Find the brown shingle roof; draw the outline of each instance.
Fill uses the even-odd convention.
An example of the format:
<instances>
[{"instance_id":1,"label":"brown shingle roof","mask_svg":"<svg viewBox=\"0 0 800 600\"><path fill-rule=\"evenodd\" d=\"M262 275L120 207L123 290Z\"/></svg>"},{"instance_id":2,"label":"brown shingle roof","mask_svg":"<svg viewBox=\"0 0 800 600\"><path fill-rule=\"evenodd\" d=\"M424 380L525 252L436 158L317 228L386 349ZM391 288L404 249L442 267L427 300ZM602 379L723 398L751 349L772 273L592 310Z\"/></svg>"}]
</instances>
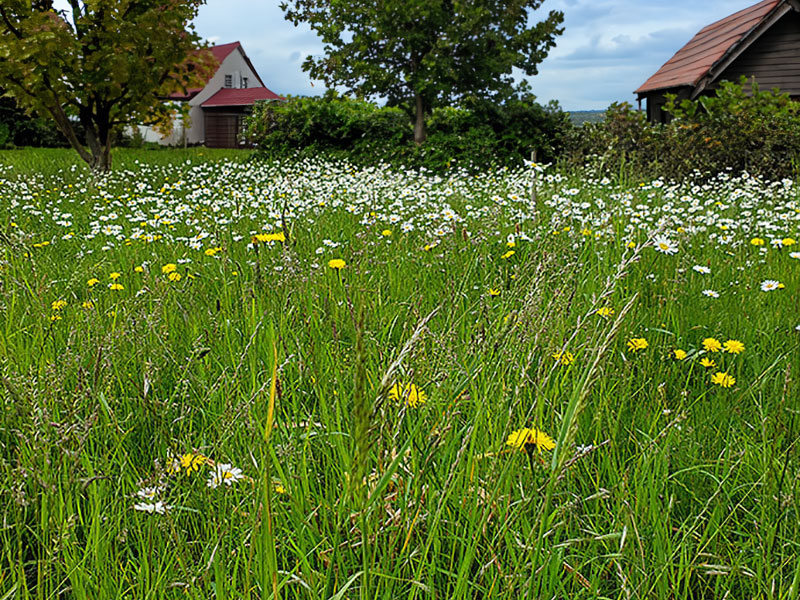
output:
<instances>
[{"instance_id":1,"label":"brown shingle roof","mask_svg":"<svg viewBox=\"0 0 800 600\"><path fill-rule=\"evenodd\" d=\"M715 64L721 59L755 27L759 25L783 0L764 0L755 5L705 27L697 34L635 92L639 94L656 90L685 86L696 86Z\"/></svg>"}]
</instances>

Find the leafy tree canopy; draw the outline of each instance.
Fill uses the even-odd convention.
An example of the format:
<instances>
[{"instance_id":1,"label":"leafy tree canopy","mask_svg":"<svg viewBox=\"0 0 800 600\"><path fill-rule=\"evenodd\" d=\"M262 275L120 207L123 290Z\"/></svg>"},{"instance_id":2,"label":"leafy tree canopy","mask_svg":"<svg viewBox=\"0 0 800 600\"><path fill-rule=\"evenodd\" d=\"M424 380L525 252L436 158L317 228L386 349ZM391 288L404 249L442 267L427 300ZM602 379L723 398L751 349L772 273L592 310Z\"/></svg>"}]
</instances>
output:
<instances>
[{"instance_id":1,"label":"leafy tree canopy","mask_svg":"<svg viewBox=\"0 0 800 600\"><path fill-rule=\"evenodd\" d=\"M307 57L302 68L331 86L343 86L360 97L385 97L390 104L402 104L412 109L416 119L415 140L421 144L425 138L424 117L432 107L468 95L495 96L508 94L513 87L512 67L532 77L562 31L563 13L553 10L540 22L532 22L531 11L538 9L544 0L287 0L281 5L287 19L297 25L303 21L319 34L326 46L323 57Z\"/></svg>"},{"instance_id":2,"label":"leafy tree canopy","mask_svg":"<svg viewBox=\"0 0 800 600\"><path fill-rule=\"evenodd\" d=\"M204 83L208 72L214 65L210 52L196 52L200 42L190 23L205 0L69 0L70 10L55 10L53 0L1 0L0 5L0 84L26 110L51 117L69 142L94 170L110 169L110 151L113 129L128 123L140 122L160 110L160 98L172 92ZM85 141L77 134L76 120L85 131Z\"/></svg>"}]
</instances>

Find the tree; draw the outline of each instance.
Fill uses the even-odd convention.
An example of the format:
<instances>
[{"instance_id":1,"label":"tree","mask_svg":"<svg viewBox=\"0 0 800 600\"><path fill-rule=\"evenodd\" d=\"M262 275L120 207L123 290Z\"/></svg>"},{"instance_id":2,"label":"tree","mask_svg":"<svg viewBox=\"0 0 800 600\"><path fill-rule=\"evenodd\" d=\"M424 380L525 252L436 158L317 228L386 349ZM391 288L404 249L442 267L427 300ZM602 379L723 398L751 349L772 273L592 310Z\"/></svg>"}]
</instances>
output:
<instances>
[{"instance_id":1,"label":"tree","mask_svg":"<svg viewBox=\"0 0 800 600\"><path fill-rule=\"evenodd\" d=\"M93 170L104 171L111 167L110 151L114 130L126 124L141 122L161 109L160 98L172 92L202 83L213 62L210 52L197 52L199 40L190 23L205 0L68 0L71 10L55 10L53 0L1 0L0 5L0 83L22 108L53 119L70 144ZM85 140L77 132L82 128L85 132Z\"/></svg>"},{"instance_id":2,"label":"tree","mask_svg":"<svg viewBox=\"0 0 800 600\"><path fill-rule=\"evenodd\" d=\"M513 87L512 67L532 77L562 31L563 13L552 10L543 21L529 26L530 12L540 7L544 0L287 0L280 5L287 19L296 25L306 21L325 43L325 55L317 58L308 56L302 66L312 77L322 79L328 86L343 86L360 97L385 97L390 104L404 104L415 117L415 142L422 143L426 137L424 119L433 106L469 95L495 96L508 94Z\"/></svg>"}]
</instances>

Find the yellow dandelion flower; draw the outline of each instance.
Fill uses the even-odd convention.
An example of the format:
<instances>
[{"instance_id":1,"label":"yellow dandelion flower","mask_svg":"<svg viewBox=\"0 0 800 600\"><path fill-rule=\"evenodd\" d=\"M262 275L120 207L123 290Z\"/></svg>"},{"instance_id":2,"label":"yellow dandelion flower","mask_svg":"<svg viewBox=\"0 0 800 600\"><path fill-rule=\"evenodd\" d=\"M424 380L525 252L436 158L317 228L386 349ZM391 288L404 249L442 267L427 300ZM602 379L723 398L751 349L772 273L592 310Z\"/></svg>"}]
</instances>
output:
<instances>
[{"instance_id":1,"label":"yellow dandelion flower","mask_svg":"<svg viewBox=\"0 0 800 600\"><path fill-rule=\"evenodd\" d=\"M631 338L627 343L628 348L631 353L635 353L639 351L647 349L649 345L645 338Z\"/></svg>"},{"instance_id":2,"label":"yellow dandelion flower","mask_svg":"<svg viewBox=\"0 0 800 600\"><path fill-rule=\"evenodd\" d=\"M613 308L609 307L602 307L598 309L597 308L596 314L604 318L609 318L615 314L615 312Z\"/></svg>"},{"instance_id":3,"label":"yellow dandelion flower","mask_svg":"<svg viewBox=\"0 0 800 600\"><path fill-rule=\"evenodd\" d=\"M744 344L740 341L731 339L727 341L723 344L723 350L728 353L733 354L739 354L743 352L745 348Z\"/></svg>"},{"instance_id":4,"label":"yellow dandelion flower","mask_svg":"<svg viewBox=\"0 0 800 600\"><path fill-rule=\"evenodd\" d=\"M346 262L342 259L331 259L328 263L328 267L335 270L341 270L346 266Z\"/></svg>"},{"instance_id":5,"label":"yellow dandelion flower","mask_svg":"<svg viewBox=\"0 0 800 600\"><path fill-rule=\"evenodd\" d=\"M506 445L514 449L522 451L530 451L534 450L538 451L554 449L556 445L554 440L544 432L534 427L535 428L525 428L513 431L507 438Z\"/></svg>"},{"instance_id":6,"label":"yellow dandelion flower","mask_svg":"<svg viewBox=\"0 0 800 600\"><path fill-rule=\"evenodd\" d=\"M111 274L110 272L109 278L113 280L113 281L117 281L121 276L121 273L117 272L112 272Z\"/></svg>"},{"instance_id":7,"label":"yellow dandelion flower","mask_svg":"<svg viewBox=\"0 0 800 600\"><path fill-rule=\"evenodd\" d=\"M706 351L714 353L718 352L722 349L722 345L717 339L713 338L705 338L702 342L702 346Z\"/></svg>"},{"instance_id":8,"label":"yellow dandelion flower","mask_svg":"<svg viewBox=\"0 0 800 600\"><path fill-rule=\"evenodd\" d=\"M51 309L54 311L59 311L63 309L63 308L67 306L67 302L64 300L57 300L51 303Z\"/></svg>"},{"instance_id":9,"label":"yellow dandelion flower","mask_svg":"<svg viewBox=\"0 0 800 600\"><path fill-rule=\"evenodd\" d=\"M177 269L177 265L173 263L168 263L161 267L162 274L168 275L171 273L175 272Z\"/></svg>"},{"instance_id":10,"label":"yellow dandelion flower","mask_svg":"<svg viewBox=\"0 0 800 600\"><path fill-rule=\"evenodd\" d=\"M575 358L571 352L565 351L563 352L559 351L552 354L551 357L564 366L568 366L574 363Z\"/></svg>"},{"instance_id":11,"label":"yellow dandelion flower","mask_svg":"<svg viewBox=\"0 0 800 600\"><path fill-rule=\"evenodd\" d=\"M121 284L114 282L116 283L109 284L109 289L113 291L120 291L124 290L124 286Z\"/></svg>"},{"instance_id":12,"label":"yellow dandelion flower","mask_svg":"<svg viewBox=\"0 0 800 600\"><path fill-rule=\"evenodd\" d=\"M169 281L173 282L177 282L181 280L181 274L175 271L168 273L168 277Z\"/></svg>"},{"instance_id":13,"label":"yellow dandelion flower","mask_svg":"<svg viewBox=\"0 0 800 600\"><path fill-rule=\"evenodd\" d=\"M96 284L100 283L99 279L93 278L92 278L87 281L87 285L90 287L94 287Z\"/></svg>"},{"instance_id":14,"label":"yellow dandelion flower","mask_svg":"<svg viewBox=\"0 0 800 600\"><path fill-rule=\"evenodd\" d=\"M506 260L515 255L515 251L513 250L509 250L500 257L505 260Z\"/></svg>"},{"instance_id":15,"label":"yellow dandelion flower","mask_svg":"<svg viewBox=\"0 0 800 600\"><path fill-rule=\"evenodd\" d=\"M396 401L404 401L408 407L414 408L426 402L427 396L425 392L418 388L415 384L411 383L404 385L397 383L389 390L389 398Z\"/></svg>"},{"instance_id":16,"label":"yellow dandelion flower","mask_svg":"<svg viewBox=\"0 0 800 600\"><path fill-rule=\"evenodd\" d=\"M753 238L750 240L750 244L754 246L761 246L765 245L765 240L761 238L755 237L757 238Z\"/></svg>"},{"instance_id":17,"label":"yellow dandelion flower","mask_svg":"<svg viewBox=\"0 0 800 600\"><path fill-rule=\"evenodd\" d=\"M702 366L707 369L713 368L717 366L716 365L715 360L705 357L700 360L701 367Z\"/></svg>"},{"instance_id":18,"label":"yellow dandelion flower","mask_svg":"<svg viewBox=\"0 0 800 600\"><path fill-rule=\"evenodd\" d=\"M495 297L500 295L501 293L502 292L498 289L489 288L488 292L489 296Z\"/></svg>"},{"instance_id":19,"label":"yellow dandelion flower","mask_svg":"<svg viewBox=\"0 0 800 600\"><path fill-rule=\"evenodd\" d=\"M381 232L381 235L385 237L389 237L392 235L392 231L388 229L386 229Z\"/></svg>"},{"instance_id":20,"label":"yellow dandelion flower","mask_svg":"<svg viewBox=\"0 0 800 600\"><path fill-rule=\"evenodd\" d=\"M736 383L736 379L732 376L725 372L718 372L711 376L711 380L712 384L718 385L724 388L730 388Z\"/></svg>"},{"instance_id":21,"label":"yellow dandelion flower","mask_svg":"<svg viewBox=\"0 0 800 600\"><path fill-rule=\"evenodd\" d=\"M680 349L675 349L673 352L673 357L674 355L675 360L682 361L687 357L687 354L684 350Z\"/></svg>"}]
</instances>

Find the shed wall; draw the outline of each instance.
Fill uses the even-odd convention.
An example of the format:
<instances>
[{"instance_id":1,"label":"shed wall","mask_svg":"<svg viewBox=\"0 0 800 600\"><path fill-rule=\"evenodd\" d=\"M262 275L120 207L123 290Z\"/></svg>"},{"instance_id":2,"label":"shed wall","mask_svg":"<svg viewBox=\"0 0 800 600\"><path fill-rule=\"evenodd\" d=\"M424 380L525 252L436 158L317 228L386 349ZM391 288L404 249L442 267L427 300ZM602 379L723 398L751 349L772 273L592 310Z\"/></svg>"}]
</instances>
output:
<instances>
[{"instance_id":1,"label":"shed wall","mask_svg":"<svg viewBox=\"0 0 800 600\"><path fill-rule=\"evenodd\" d=\"M749 79L754 77L762 90L777 88L793 96L800 96L800 14L792 10L755 42L727 69L718 78L713 87L717 87L719 82L724 80L737 82L743 74Z\"/></svg>"}]
</instances>

